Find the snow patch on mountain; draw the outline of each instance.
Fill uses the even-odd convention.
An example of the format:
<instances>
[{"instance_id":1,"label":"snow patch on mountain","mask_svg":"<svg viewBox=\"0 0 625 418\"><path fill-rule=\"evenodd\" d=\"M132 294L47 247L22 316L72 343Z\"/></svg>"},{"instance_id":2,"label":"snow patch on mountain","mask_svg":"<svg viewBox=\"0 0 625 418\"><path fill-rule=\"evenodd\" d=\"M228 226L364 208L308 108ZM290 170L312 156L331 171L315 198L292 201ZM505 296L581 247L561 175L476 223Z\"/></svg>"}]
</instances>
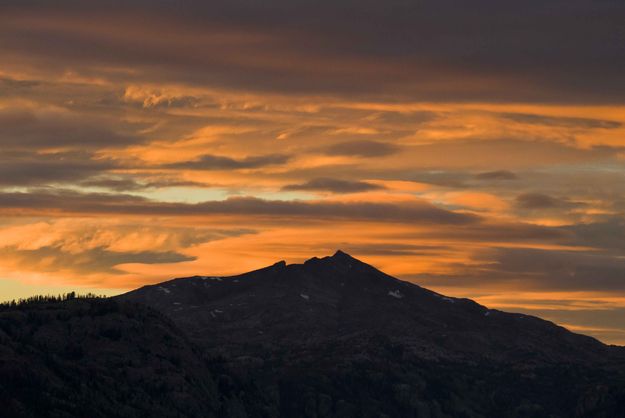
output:
<instances>
[{"instance_id":1,"label":"snow patch on mountain","mask_svg":"<svg viewBox=\"0 0 625 418\"><path fill-rule=\"evenodd\" d=\"M222 314L223 312L223 311L218 309L214 309L209 312L212 317L215 318L216 318L218 314Z\"/></svg>"}]
</instances>

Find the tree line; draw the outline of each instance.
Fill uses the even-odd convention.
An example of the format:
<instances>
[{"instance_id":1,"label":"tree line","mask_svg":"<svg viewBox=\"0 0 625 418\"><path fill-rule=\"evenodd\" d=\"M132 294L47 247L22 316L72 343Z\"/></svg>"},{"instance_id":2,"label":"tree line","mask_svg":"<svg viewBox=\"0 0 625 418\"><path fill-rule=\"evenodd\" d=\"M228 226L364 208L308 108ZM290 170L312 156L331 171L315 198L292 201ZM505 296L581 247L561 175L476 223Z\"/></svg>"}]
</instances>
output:
<instances>
[{"instance_id":1,"label":"tree line","mask_svg":"<svg viewBox=\"0 0 625 418\"><path fill-rule=\"evenodd\" d=\"M78 294L73 291L72 292L56 295L37 295L26 298L14 299L0 303L0 309L6 309L17 308L37 304L61 302L77 299L103 299L107 296L92 294L94 293Z\"/></svg>"}]
</instances>

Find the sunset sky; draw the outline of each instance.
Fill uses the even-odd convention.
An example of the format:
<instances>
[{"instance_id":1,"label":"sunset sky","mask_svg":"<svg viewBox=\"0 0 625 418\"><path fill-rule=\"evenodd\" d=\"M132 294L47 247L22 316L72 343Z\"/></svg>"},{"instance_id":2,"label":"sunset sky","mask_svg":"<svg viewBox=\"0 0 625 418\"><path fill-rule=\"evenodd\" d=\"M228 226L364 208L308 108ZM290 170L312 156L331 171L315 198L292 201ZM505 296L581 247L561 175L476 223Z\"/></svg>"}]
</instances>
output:
<instances>
[{"instance_id":1,"label":"sunset sky","mask_svg":"<svg viewBox=\"0 0 625 418\"><path fill-rule=\"evenodd\" d=\"M0 300L71 290L112 294L174 277L241 273L285 259L288 263L330 254L339 248L395 276L452 296L472 298L490 307L535 314L610 343L625 343L625 2L608 0L500 1L241 0L41 1L21 0L0 4Z\"/></svg>"}]
</instances>

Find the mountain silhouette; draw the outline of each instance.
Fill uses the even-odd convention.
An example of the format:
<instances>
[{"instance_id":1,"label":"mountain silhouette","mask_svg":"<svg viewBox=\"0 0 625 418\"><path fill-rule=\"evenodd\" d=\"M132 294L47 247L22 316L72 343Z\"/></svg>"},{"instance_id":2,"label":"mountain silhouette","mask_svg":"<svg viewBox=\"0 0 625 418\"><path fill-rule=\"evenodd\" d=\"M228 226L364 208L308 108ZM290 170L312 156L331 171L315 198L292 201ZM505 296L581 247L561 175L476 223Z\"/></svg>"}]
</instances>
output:
<instances>
[{"instance_id":1,"label":"mountain silhouette","mask_svg":"<svg viewBox=\"0 0 625 418\"><path fill-rule=\"evenodd\" d=\"M288 265L282 261L265 268L232 277L195 276L144 287L123 295L119 299L146 304L164 313L211 355L225 358L230 367L249 381L278 392L281 416L309 416L515 416L586 416L605 408L614 413L620 394L593 394L592 384L610 381L601 374L612 374L623 362L625 349L605 345L591 337L576 334L552 323L532 316L489 309L471 300L448 297L390 276L340 250L333 255Z\"/></svg>"},{"instance_id":2,"label":"mountain silhouette","mask_svg":"<svg viewBox=\"0 0 625 418\"><path fill-rule=\"evenodd\" d=\"M536 317L490 309L468 299L448 297L388 275L339 250L333 255L296 264L279 263L247 273L230 277L194 276L146 286L113 298L45 301L3 306L0 310L0 401L10 417L308 417L625 417L625 347L609 346Z\"/></svg>"},{"instance_id":3,"label":"mountain silhouette","mask_svg":"<svg viewBox=\"0 0 625 418\"><path fill-rule=\"evenodd\" d=\"M277 345L282 344L313 345L328 340L364 337L374 335L387 337L425 358L451 359L464 357L515 361L521 358L549 360L600 360L612 350L593 338L572 333L550 322L531 316L488 309L471 300L444 296L411 283L396 279L339 250L333 256L309 259L303 264L287 264L283 262L242 275L227 277L199 276L173 280L153 286L147 286L125 294L120 299L144 303L164 313L196 340L206 347L220 351L236 351L246 344Z\"/></svg>"}]
</instances>

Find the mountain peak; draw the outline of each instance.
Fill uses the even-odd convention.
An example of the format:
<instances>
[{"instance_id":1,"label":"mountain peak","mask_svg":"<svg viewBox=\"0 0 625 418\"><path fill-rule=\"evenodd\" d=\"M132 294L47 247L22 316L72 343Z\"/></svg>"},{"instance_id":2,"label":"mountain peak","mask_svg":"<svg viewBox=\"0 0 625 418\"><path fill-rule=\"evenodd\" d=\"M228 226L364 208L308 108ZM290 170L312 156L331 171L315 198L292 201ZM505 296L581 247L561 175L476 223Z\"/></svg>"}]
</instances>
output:
<instances>
[{"instance_id":1,"label":"mountain peak","mask_svg":"<svg viewBox=\"0 0 625 418\"><path fill-rule=\"evenodd\" d=\"M313 257L305 261L305 265L315 264L321 262L322 264L341 265L350 265L355 263L366 264L345 252L339 249L331 256L326 256L322 258Z\"/></svg>"},{"instance_id":2,"label":"mountain peak","mask_svg":"<svg viewBox=\"0 0 625 418\"><path fill-rule=\"evenodd\" d=\"M336 259L345 259L356 260L356 259L347 253L342 251L343 250L338 249L331 258Z\"/></svg>"},{"instance_id":3,"label":"mountain peak","mask_svg":"<svg viewBox=\"0 0 625 418\"><path fill-rule=\"evenodd\" d=\"M335 265L339 265L348 267L357 266L365 266L375 268L366 263L339 249L332 256L326 257L323 259Z\"/></svg>"},{"instance_id":4,"label":"mountain peak","mask_svg":"<svg viewBox=\"0 0 625 418\"><path fill-rule=\"evenodd\" d=\"M287 265L286 261L282 260L280 260L272 265L271 267L278 268L285 268Z\"/></svg>"}]
</instances>

